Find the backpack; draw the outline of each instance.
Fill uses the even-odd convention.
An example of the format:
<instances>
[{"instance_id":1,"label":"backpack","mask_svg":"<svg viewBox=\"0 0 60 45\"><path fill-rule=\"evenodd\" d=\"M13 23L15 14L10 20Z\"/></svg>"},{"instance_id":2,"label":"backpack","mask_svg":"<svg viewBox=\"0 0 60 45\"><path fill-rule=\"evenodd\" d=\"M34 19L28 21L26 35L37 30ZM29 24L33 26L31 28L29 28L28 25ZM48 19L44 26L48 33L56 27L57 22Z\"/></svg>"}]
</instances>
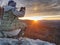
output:
<instances>
[{"instance_id":1,"label":"backpack","mask_svg":"<svg viewBox=\"0 0 60 45\"><path fill-rule=\"evenodd\" d=\"M2 17L0 26L0 30L13 30L14 27L15 29L15 25L13 24L17 23L13 21L18 19L17 18L13 13L11 9L5 12L3 12L3 16ZM12 26L13 26L13 27L12 28Z\"/></svg>"}]
</instances>

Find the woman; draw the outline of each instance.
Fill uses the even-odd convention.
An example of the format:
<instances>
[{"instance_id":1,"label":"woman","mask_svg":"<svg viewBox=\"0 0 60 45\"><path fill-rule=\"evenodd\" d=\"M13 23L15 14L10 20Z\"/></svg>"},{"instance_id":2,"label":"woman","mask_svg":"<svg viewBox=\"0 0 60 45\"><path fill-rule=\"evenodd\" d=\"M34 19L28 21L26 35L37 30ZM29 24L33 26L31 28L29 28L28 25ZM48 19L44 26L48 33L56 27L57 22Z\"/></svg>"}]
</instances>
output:
<instances>
[{"instance_id":1,"label":"woman","mask_svg":"<svg viewBox=\"0 0 60 45\"><path fill-rule=\"evenodd\" d=\"M0 29L2 32L3 36L8 37L12 37L18 35L18 34L21 30L22 29L26 28L25 27L25 24L19 21L18 18L19 17L24 17L25 13L25 7L22 7L20 11L17 11L16 8L16 2L12 1L9 1L7 6L4 7L4 12L3 17L1 21ZM18 37L20 36L16 36Z\"/></svg>"}]
</instances>

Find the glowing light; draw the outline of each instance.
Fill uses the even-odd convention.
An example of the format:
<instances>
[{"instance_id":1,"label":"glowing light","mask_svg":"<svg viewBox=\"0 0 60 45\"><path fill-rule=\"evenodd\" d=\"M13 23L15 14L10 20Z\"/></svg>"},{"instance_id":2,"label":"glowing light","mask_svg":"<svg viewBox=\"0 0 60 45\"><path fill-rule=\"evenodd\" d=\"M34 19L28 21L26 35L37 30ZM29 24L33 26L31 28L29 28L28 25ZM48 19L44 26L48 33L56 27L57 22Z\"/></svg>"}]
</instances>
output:
<instances>
[{"instance_id":1,"label":"glowing light","mask_svg":"<svg viewBox=\"0 0 60 45\"><path fill-rule=\"evenodd\" d=\"M39 20L34 20L36 22Z\"/></svg>"},{"instance_id":2,"label":"glowing light","mask_svg":"<svg viewBox=\"0 0 60 45\"><path fill-rule=\"evenodd\" d=\"M43 20L43 17L39 17L35 16L33 17L24 17L20 18L20 17L17 19L27 20L25 19L30 20L35 20L33 21Z\"/></svg>"},{"instance_id":3,"label":"glowing light","mask_svg":"<svg viewBox=\"0 0 60 45\"><path fill-rule=\"evenodd\" d=\"M41 20L60 20L60 15L55 15L57 16L51 15L53 16L38 16L26 17L21 17L23 18L19 17L18 19L25 20L32 20L36 21Z\"/></svg>"}]
</instances>

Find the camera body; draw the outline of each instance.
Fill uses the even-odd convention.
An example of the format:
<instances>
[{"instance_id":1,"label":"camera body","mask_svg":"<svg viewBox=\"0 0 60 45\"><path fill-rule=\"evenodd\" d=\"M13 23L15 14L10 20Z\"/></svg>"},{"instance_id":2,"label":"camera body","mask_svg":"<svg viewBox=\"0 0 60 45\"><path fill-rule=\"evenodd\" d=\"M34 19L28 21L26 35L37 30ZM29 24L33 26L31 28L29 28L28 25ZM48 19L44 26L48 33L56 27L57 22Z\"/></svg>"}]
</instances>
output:
<instances>
[{"instance_id":1,"label":"camera body","mask_svg":"<svg viewBox=\"0 0 60 45\"><path fill-rule=\"evenodd\" d=\"M20 10L21 11L25 11L26 8L25 7L21 7Z\"/></svg>"}]
</instances>

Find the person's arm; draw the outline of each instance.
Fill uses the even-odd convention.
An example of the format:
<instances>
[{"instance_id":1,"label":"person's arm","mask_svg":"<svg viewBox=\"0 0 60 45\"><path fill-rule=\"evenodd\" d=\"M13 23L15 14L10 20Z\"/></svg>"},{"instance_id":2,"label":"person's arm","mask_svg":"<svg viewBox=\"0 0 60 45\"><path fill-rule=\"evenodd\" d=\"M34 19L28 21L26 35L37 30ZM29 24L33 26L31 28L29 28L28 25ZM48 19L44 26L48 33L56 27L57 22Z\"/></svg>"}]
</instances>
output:
<instances>
[{"instance_id":1,"label":"person's arm","mask_svg":"<svg viewBox=\"0 0 60 45\"><path fill-rule=\"evenodd\" d=\"M12 10L14 15L20 17L24 17L25 13L25 7L19 11L15 10L17 9L13 10ZM21 6L21 8L22 8L22 7Z\"/></svg>"}]
</instances>

